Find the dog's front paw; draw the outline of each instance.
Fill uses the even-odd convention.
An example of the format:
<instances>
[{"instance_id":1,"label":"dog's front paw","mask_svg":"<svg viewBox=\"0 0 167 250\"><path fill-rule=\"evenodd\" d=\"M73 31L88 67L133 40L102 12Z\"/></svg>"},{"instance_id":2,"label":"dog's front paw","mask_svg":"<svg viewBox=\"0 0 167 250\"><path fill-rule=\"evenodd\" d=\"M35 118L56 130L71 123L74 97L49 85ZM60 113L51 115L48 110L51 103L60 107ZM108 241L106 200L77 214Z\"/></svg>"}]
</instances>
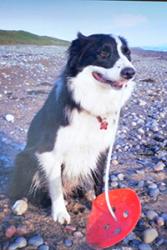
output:
<instances>
[{"instance_id":1,"label":"dog's front paw","mask_svg":"<svg viewBox=\"0 0 167 250\"><path fill-rule=\"evenodd\" d=\"M56 221L61 224L70 224L71 219L69 214L66 209L65 210L59 211L53 211L52 214L53 220Z\"/></svg>"}]
</instances>

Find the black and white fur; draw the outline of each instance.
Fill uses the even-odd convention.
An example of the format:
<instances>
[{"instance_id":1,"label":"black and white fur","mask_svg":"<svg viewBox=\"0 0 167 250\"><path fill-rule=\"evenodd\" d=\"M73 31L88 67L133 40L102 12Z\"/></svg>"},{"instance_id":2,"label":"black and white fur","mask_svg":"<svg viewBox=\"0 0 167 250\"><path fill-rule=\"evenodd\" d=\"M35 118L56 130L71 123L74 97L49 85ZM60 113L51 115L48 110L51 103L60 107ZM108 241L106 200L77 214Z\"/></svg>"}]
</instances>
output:
<instances>
[{"instance_id":1,"label":"black and white fur","mask_svg":"<svg viewBox=\"0 0 167 250\"><path fill-rule=\"evenodd\" d=\"M64 71L57 81L55 85L41 110L37 113L31 123L28 133L27 144L24 150L16 157L14 174L12 184L10 190L11 197L16 200L26 196L29 200L41 201L45 201L47 192L50 195L52 206L52 215L54 220L60 223L70 223L70 217L65 205L64 196L70 193L77 188L82 187L90 189L95 188L96 195L102 192L103 171L105 167L105 161L109 146L114 142L116 128L118 124L118 114L121 108L129 98L134 87L133 79L135 72L134 68L131 62L130 53L126 40L124 38L109 35L99 34L86 37L79 33L77 39L72 42L68 52L69 52L67 63ZM100 129L100 124L98 118L105 119L108 123L108 129Z\"/></svg>"}]
</instances>

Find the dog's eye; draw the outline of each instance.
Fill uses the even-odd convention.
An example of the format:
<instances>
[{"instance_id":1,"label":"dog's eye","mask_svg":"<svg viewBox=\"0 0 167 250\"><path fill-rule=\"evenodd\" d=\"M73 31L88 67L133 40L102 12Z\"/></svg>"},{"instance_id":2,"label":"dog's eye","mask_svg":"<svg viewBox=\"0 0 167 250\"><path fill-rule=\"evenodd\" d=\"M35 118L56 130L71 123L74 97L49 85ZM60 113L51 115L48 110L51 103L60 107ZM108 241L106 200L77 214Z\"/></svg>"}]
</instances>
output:
<instances>
[{"instance_id":1,"label":"dog's eye","mask_svg":"<svg viewBox=\"0 0 167 250\"><path fill-rule=\"evenodd\" d=\"M103 48L100 52L100 56L102 59L106 59L110 57L111 55L111 50L107 47Z\"/></svg>"}]
</instances>

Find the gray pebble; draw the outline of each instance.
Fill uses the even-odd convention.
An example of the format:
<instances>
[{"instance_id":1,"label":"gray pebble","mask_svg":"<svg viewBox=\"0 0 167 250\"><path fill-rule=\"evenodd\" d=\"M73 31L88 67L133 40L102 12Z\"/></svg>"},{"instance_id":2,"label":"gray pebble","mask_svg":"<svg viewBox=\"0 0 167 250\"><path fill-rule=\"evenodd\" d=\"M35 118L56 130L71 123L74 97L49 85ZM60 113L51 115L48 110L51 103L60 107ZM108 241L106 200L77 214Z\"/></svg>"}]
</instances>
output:
<instances>
[{"instance_id":1,"label":"gray pebble","mask_svg":"<svg viewBox=\"0 0 167 250\"><path fill-rule=\"evenodd\" d=\"M158 153L158 158L162 160L166 161L166 151L164 150L160 151Z\"/></svg>"},{"instance_id":2,"label":"gray pebble","mask_svg":"<svg viewBox=\"0 0 167 250\"><path fill-rule=\"evenodd\" d=\"M67 247L71 247L73 245L73 241L70 239L65 239L64 241L64 245Z\"/></svg>"},{"instance_id":3,"label":"gray pebble","mask_svg":"<svg viewBox=\"0 0 167 250\"><path fill-rule=\"evenodd\" d=\"M161 191L165 191L167 188L165 183L163 181L161 184L160 182L159 189Z\"/></svg>"},{"instance_id":4,"label":"gray pebble","mask_svg":"<svg viewBox=\"0 0 167 250\"><path fill-rule=\"evenodd\" d=\"M18 248L22 248L26 246L27 244L27 240L23 237L17 237L15 241L15 243L16 243Z\"/></svg>"},{"instance_id":5,"label":"gray pebble","mask_svg":"<svg viewBox=\"0 0 167 250\"><path fill-rule=\"evenodd\" d=\"M158 217L156 220L156 222L159 227L164 226L165 222L163 217Z\"/></svg>"},{"instance_id":6,"label":"gray pebble","mask_svg":"<svg viewBox=\"0 0 167 250\"><path fill-rule=\"evenodd\" d=\"M111 175L110 178L111 181L117 181L118 179L118 177L114 175Z\"/></svg>"},{"instance_id":7,"label":"gray pebble","mask_svg":"<svg viewBox=\"0 0 167 250\"><path fill-rule=\"evenodd\" d=\"M153 183L149 184L148 188L151 189L156 189L157 188L157 184Z\"/></svg>"},{"instance_id":8,"label":"gray pebble","mask_svg":"<svg viewBox=\"0 0 167 250\"><path fill-rule=\"evenodd\" d=\"M165 118L166 112L162 112L159 114L161 118Z\"/></svg>"},{"instance_id":9,"label":"gray pebble","mask_svg":"<svg viewBox=\"0 0 167 250\"><path fill-rule=\"evenodd\" d=\"M149 210L148 212L147 210L146 216L149 220L153 220L158 217L158 215L155 211L151 210Z\"/></svg>"},{"instance_id":10,"label":"gray pebble","mask_svg":"<svg viewBox=\"0 0 167 250\"><path fill-rule=\"evenodd\" d=\"M15 243L11 243L8 247L8 250L14 250L18 249L18 247L17 243L13 242Z\"/></svg>"},{"instance_id":11,"label":"gray pebble","mask_svg":"<svg viewBox=\"0 0 167 250\"><path fill-rule=\"evenodd\" d=\"M120 181L123 181L125 177L124 174L120 173L117 175L117 176Z\"/></svg>"},{"instance_id":12,"label":"gray pebble","mask_svg":"<svg viewBox=\"0 0 167 250\"><path fill-rule=\"evenodd\" d=\"M115 166L119 164L118 160L114 159L113 158L112 163L114 166Z\"/></svg>"},{"instance_id":13,"label":"gray pebble","mask_svg":"<svg viewBox=\"0 0 167 250\"><path fill-rule=\"evenodd\" d=\"M159 238L159 236L156 240L155 245L158 247L165 243L165 240L163 238Z\"/></svg>"},{"instance_id":14,"label":"gray pebble","mask_svg":"<svg viewBox=\"0 0 167 250\"><path fill-rule=\"evenodd\" d=\"M150 245L143 243L139 245L138 248L140 250L152 250L152 247Z\"/></svg>"},{"instance_id":15,"label":"gray pebble","mask_svg":"<svg viewBox=\"0 0 167 250\"><path fill-rule=\"evenodd\" d=\"M159 131L159 127L158 126L154 126L151 128L153 132L158 132Z\"/></svg>"},{"instance_id":16,"label":"gray pebble","mask_svg":"<svg viewBox=\"0 0 167 250\"><path fill-rule=\"evenodd\" d=\"M147 185L153 184L154 183L150 180L146 180Z\"/></svg>"},{"instance_id":17,"label":"gray pebble","mask_svg":"<svg viewBox=\"0 0 167 250\"><path fill-rule=\"evenodd\" d=\"M39 235L36 235L32 237L28 240L28 244L32 245L33 246L37 246L37 247L43 244L44 242L43 238Z\"/></svg>"},{"instance_id":18,"label":"gray pebble","mask_svg":"<svg viewBox=\"0 0 167 250\"><path fill-rule=\"evenodd\" d=\"M137 184L138 188L143 188L145 184L144 180L140 180L142 181L139 181L138 186Z\"/></svg>"},{"instance_id":19,"label":"gray pebble","mask_svg":"<svg viewBox=\"0 0 167 250\"><path fill-rule=\"evenodd\" d=\"M135 122L133 122L131 123L134 128L137 124L136 122Z\"/></svg>"},{"instance_id":20,"label":"gray pebble","mask_svg":"<svg viewBox=\"0 0 167 250\"><path fill-rule=\"evenodd\" d=\"M15 119L13 115L11 114L7 114L5 117L5 119L9 122L14 123L14 119Z\"/></svg>"},{"instance_id":21,"label":"gray pebble","mask_svg":"<svg viewBox=\"0 0 167 250\"><path fill-rule=\"evenodd\" d=\"M49 250L49 246L44 244L42 246L41 244L38 248L38 250Z\"/></svg>"},{"instance_id":22,"label":"gray pebble","mask_svg":"<svg viewBox=\"0 0 167 250\"><path fill-rule=\"evenodd\" d=\"M137 247L141 244L141 240L137 239L133 239L135 240L130 241L130 243L129 243L131 247L136 248L134 249L139 248Z\"/></svg>"},{"instance_id":23,"label":"gray pebble","mask_svg":"<svg viewBox=\"0 0 167 250\"><path fill-rule=\"evenodd\" d=\"M127 188L127 185L123 183L119 183L119 187L122 188Z\"/></svg>"},{"instance_id":24,"label":"gray pebble","mask_svg":"<svg viewBox=\"0 0 167 250\"><path fill-rule=\"evenodd\" d=\"M21 199L19 200L17 200L12 207L12 210L14 214L18 215L22 215L27 211L28 207L28 205L27 200Z\"/></svg>"},{"instance_id":25,"label":"gray pebble","mask_svg":"<svg viewBox=\"0 0 167 250\"><path fill-rule=\"evenodd\" d=\"M152 228L148 228L150 229L146 229L143 234L144 243L151 243L158 237L158 233L156 229Z\"/></svg>"},{"instance_id":26,"label":"gray pebble","mask_svg":"<svg viewBox=\"0 0 167 250\"><path fill-rule=\"evenodd\" d=\"M154 198L156 198L159 194L160 192L158 188L153 188L155 189L149 189L149 195Z\"/></svg>"},{"instance_id":27,"label":"gray pebble","mask_svg":"<svg viewBox=\"0 0 167 250\"><path fill-rule=\"evenodd\" d=\"M157 163L154 167L155 168L153 168L155 172L159 172L164 170L165 166L165 164L161 161Z\"/></svg>"},{"instance_id":28,"label":"gray pebble","mask_svg":"<svg viewBox=\"0 0 167 250\"><path fill-rule=\"evenodd\" d=\"M139 169L141 170L136 170L134 171L138 174L144 175L145 174L145 170L143 169Z\"/></svg>"},{"instance_id":29,"label":"gray pebble","mask_svg":"<svg viewBox=\"0 0 167 250\"><path fill-rule=\"evenodd\" d=\"M138 134L137 133L137 137L140 141L142 138L142 136Z\"/></svg>"},{"instance_id":30,"label":"gray pebble","mask_svg":"<svg viewBox=\"0 0 167 250\"><path fill-rule=\"evenodd\" d=\"M154 132L158 132L159 130L158 126L158 122L156 120L152 120L152 124L149 124L152 126L150 126L152 131Z\"/></svg>"},{"instance_id":31,"label":"gray pebble","mask_svg":"<svg viewBox=\"0 0 167 250\"><path fill-rule=\"evenodd\" d=\"M83 238L83 234L79 231L75 231L77 232L74 232L73 236L74 234L74 238L75 237L79 239L79 238Z\"/></svg>"},{"instance_id":32,"label":"gray pebble","mask_svg":"<svg viewBox=\"0 0 167 250\"><path fill-rule=\"evenodd\" d=\"M130 243L128 242L133 240L136 239L136 236L134 232L131 233L122 241L126 244Z\"/></svg>"},{"instance_id":33,"label":"gray pebble","mask_svg":"<svg viewBox=\"0 0 167 250\"><path fill-rule=\"evenodd\" d=\"M141 106L145 106L147 103L143 100L139 100L139 105Z\"/></svg>"},{"instance_id":34,"label":"gray pebble","mask_svg":"<svg viewBox=\"0 0 167 250\"><path fill-rule=\"evenodd\" d=\"M112 181L110 185L112 187L118 187L118 182L116 181Z\"/></svg>"},{"instance_id":35,"label":"gray pebble","mask_svg":"<svg viewBox=\"0 0 167 250\"><path fill-rule=\"evenodd\" d=\"M140 134L144 134L146 132L141 128L139 128L138 131Z\"/></svg>"}]
</instances>

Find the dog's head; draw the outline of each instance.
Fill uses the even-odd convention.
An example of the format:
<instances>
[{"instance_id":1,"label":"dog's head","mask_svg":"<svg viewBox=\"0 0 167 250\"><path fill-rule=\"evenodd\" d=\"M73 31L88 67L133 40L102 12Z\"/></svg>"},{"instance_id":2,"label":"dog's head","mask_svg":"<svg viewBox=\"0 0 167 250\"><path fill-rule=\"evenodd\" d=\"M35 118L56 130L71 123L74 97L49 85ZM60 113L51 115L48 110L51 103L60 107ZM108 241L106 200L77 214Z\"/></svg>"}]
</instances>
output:
<instances>
[{"instance_id":1,"label":"dog's head","mask_svg":"<svg viewBox=\"0 0 167 250\"><path fill-rule=\"evenodd\" d=\"M70 88L73 92L74 99L87 109L92 110L91 103L99 101L99 97L103 99L106 104L108 99L116 99L118 95L120 96L121 89L125 87L131 91L132 88L129 86L133 79L135 74L135 69L131 62L130 50L125 39L121 37L103 34L99 34L91 35L87 37L79 33L76 40L72 41L71 45L69 49L69 55L66 68L66 75L70 80L69 82Z\"/></svg>"},{"instance_id":2,"label":"dog's head","mask_svg":"<svg viewBox=\"0 0 167 250\"><path fill-rule=\"evenodd\" d=\"M126 41L124 38L101 34L93 35L86 37L79 33L77 39L73 41L69 49L68 71L68 75L74 77L80 72L89 67L90 76L99 84L99 83L105 87L107 87L107 85L116 89L120 89L123 85L127 83L127 81L133 78L135 74L135 70L131 62L130 50L129 49Z\"/></svg>"}]
</instances>

